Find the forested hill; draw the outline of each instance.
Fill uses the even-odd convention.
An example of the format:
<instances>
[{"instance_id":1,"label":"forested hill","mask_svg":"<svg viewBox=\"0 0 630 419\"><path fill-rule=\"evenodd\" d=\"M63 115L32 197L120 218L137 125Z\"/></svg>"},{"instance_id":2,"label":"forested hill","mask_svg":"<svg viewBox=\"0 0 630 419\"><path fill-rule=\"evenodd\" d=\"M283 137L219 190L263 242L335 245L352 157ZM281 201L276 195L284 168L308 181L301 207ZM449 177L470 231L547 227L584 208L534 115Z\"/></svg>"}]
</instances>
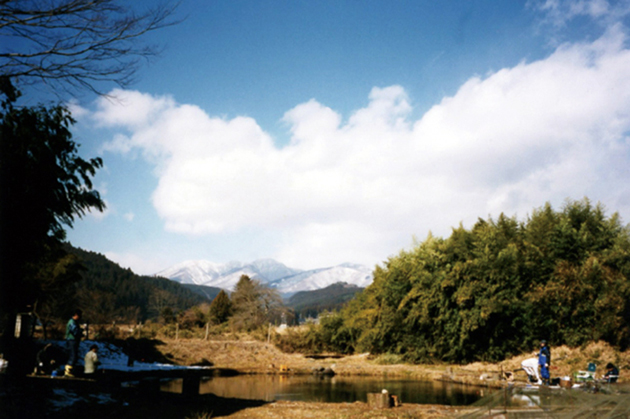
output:
<instances>
[{"instance_id":1,"label":"forested hill","mask_svg":"<svg viewBox=\"0 0 630 419\"><path fill-rule=\"evenodd\" d=\"M151 318L157 318L164 308L169 308L176 312L211 300L195 292L184 287L180 284L165 278L135 275L130 269L125 269L100 254L69 246L65 249L70 253L76 255L85 269L81 271L82 279L75 284L76 290L76 300L85 313L85 318L95 323L103 323L137 321L144 321Z\"/></svg>"},{"instance_id":2,"label":"forested hill","mask_svg":"<svg viewBox=\"0 0 630 419\"><path fill-rule=\"evenodd\" d=\"M310 291L302 291L295 294L286 301L286 305L294 309L296 317L306 318L307 317L316 317L323 311L333 311L341 308L359 292L364 289L352 284L348 284L344 282L339 282L322 289Z\"/></svg>"},{"instance_id":3,"label":"forested hill","mask_svg":"<svg viewBox=\"0 0 630 419\"><path fill-rule=\"evenodd\" d=\"M594 206L586 199L576 202L570 201L558 212L548 204L534 211L522 222L502 214L496 219L480 219L470 230L460 226L446 239L430 236L414 248L389 259L385 265L374 270L374 282L344 308L329 334L342 349L376 353L393 352L415 361L435 361L466 362L476 360L496 361L522 352L535 350L540 339L547 339L552 346L565 344L575 346L602 340L623 350L630 347L630 230L615 213L608 217L601 205Z\"/></svg>"},{"instance_id":4,"label":"forested hill","mask_svg":"<svg viewBox=\"0 0 630 419\"><path fill-rule=\"evenodd\" d=\"M220 288L202 285L192 284L180 284L185 288L193 292L194 293L199 295L210 301L214 300L215 297L220 293L222 289Z\"/></svg>"}]
</instances>

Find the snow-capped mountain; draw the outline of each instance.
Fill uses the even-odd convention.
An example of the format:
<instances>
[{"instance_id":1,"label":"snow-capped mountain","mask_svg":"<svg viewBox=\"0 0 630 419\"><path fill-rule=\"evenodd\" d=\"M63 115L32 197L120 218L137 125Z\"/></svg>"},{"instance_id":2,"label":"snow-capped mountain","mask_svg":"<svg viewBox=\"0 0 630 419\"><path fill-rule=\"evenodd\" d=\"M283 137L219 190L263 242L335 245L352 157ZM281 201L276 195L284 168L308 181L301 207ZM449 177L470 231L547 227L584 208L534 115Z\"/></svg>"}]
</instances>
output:
<instances>
[{"instance_id":1,"label":"snow-capped mountain","mask_svg":"<svg viewBox=\"0 0 630 419\"><path fill-rule=\"evenodd\" d=\"M373 279L371 270L364 266L348 263L326 268L310 270L301 270L290 268L272 259L262 259L250 263L232 262L221 264L203 260L184 262L159 272L155 275L174 280L178 282L209 286L221 288L231 291L243 274L258 280L276 289L283 294L292 294L299 291L306 291L324 288L337 282L344 282L362 287L368 286Z\"/></svg>"},{"instance_id":2,"label":"snow-capped mountain","mask_svg":"<svg viewBox=\"0 0 630 419\"><path fill-rule=\"evenodd\" d=\"M371 283L373 279L371 270L364 266L352 264L342 264L336 266L305 271L299 273L294 275L281 278L269 283L271 287L276 288L283 294L295 293L299 291L307 291L321 289L338 282L343 282L361 287L366 287Z\"/></svg>"}]
</instances>

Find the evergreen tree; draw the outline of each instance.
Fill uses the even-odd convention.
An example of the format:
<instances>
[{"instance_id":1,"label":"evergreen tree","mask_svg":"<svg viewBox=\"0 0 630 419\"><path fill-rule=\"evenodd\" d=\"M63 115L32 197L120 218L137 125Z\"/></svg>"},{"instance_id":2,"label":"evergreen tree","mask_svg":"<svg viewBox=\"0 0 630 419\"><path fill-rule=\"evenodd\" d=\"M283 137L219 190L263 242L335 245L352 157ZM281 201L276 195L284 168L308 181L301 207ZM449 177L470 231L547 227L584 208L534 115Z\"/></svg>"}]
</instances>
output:
<instances>
[{"instance_id":1,"label":"evergreen tree","mask_svg":"<svg viewBox=\"0 0 630 419\"><path fill-rule=\"evenodd\" d=\"M215 297L210 305L209 312L211 318L216 324L220 324L226 322L230 316L232 311L232 305L229 297L225 291L221 290L217 296Z\"/></svg>"},{"instance_id":2,"label":"evergreen tree","mask_svg":"<svg viewBox=\"0 0 630 419\"><path fill-rule=\"evenodd\" d=\"M279 316L282 309L282 302L278 292L260 283L260 281L253 280L246 275L242 275L239 280L231 297L233 314L230 320L233 327L239 330L244 330L251 331Z\"/></svg>"}]
</instances>

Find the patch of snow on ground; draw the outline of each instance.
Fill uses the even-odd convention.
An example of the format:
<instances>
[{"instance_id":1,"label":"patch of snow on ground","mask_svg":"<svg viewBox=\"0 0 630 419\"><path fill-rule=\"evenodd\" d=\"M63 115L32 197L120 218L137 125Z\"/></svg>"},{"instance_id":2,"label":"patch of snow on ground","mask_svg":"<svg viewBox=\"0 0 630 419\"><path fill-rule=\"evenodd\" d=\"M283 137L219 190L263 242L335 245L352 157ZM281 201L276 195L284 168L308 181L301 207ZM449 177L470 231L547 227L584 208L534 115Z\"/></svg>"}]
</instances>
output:
<instances>
[{"instance_id":1,"label":"patch of snow on ground","mask_svg":"<svg viewBox=\"0 0 630 419\"><path fill-rule=\"evenodd\" d=\"M98 357L101 364L98 368L102 370L129 371L148 371L153 370L194 369L205 368L203 367L190 367L156 363L134 362L132 366L128 366L128 355L124 353L122 348L107 342L93 341L82 341L79 350L79 360L77 365L84 366L84 357L92 345L97 345L98 349ZM77 403L95 403L103 405L117 402L110 394L98 392L80 395L70 389L58 388L54 388L52 397L47 399L49 409L53 412L58 412L64 409L71 407ZM50 343L68 353L68 343L63 340L50 340L43 343ZM63 374L63 364L59 368L61 374Z\"/></svg>"},{"instance_id":2,"label":"patch of snow on ground","mask_svg":"<svg viewBox=\"0 0 630 419\"><path fill-rule=\"evenodd\" d=\"M101 370L131 371L169 370L178 369L197 369L205 367L193 367L179 366L167 364L155 363L150 363L134 361L132 366L128 366L128 355L124 353L122 348L107 342L85 340L81 342L79 350L79 360L77 365L84 366L84 357L92 345L98 345L98 350L97 355L101 364L98 368ZM67 347L67 341L59 340L61 341L46 341L65 350Z\"/></svg>"}]
</instances>

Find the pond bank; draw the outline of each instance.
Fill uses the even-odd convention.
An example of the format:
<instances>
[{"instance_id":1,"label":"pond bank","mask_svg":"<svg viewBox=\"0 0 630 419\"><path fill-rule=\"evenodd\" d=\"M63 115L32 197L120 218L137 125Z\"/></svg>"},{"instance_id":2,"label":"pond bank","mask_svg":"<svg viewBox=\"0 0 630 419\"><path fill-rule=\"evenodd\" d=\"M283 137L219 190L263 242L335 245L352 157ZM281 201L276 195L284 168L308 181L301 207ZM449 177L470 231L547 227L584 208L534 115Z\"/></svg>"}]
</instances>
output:
<instances>
[{"instance_id":1,"label":"pond bank","mask_svg":"<svg viewBox=\"0 0 630 419\"><path fill-rule=\"evenodd\" d=\"M533 356L534 352L513 357L498 363L486 363L478 362L465 365L433 364L414 365L410 364L386 364L388 357L372 357L368 354L351 355L340 358L314 358L300 354L285 354L271 344L246 338L240 339L217 339L211 340L193 339L187 340L161 339L162 344L156 347L170 360L180 365L193 365L209 361L214 367L234 369L242 373L275 374L286 368L289 373L308 374L318 368L332 368L337 375L398 377L407 379L451 381L466 384L493 387L501 387L506 383L501 379L502 373L508 371L513 372L517 383L524 383L527 377L525 373L519 370L522 361ZM598 364L598 374L603 374L606 363L611 362L617 365L621 372L619 382L628 382L627 377L630 373L630 351L618 352L605 343L600 342L590 344L584 348L552 347L552 362L551 373L553 377L571 376L576 371L585 369L590 361Z\"/></svg>"},{"instance_id":2,"label":"pond bank","mask_svg":"<svg viewBox=\"0 0 630 419\"><path fill-rule=\"evenodd\" d=\"M114 396L115 402L99 406L98 395L70 395L80 402L57 413L50 410L50 405L44 405L43 398L34 399L27 388L5 388L5 392L0 391L0 419L24 417L25 409L33 411L29 417L90 417L94 419L113 417L120 419L142 417L201 419L224 417L240 419L249 418L297 418L301 417L322 418L437 418L457 416L465 412L472 412L475 408L405 403L400 407L382 410L371 409L363 399L347 403L324 403L320 402L248 400L207 394L192 399L162 392L157 399L149 399L130 390ZM288 374L311 374L314 369L332 368L338 376L379 377L429 381L449 380L477 386L502 387L506 382L499 379L501 372L518 370L521 362L533 354L524 354L496 364L476 363L465 365L434 364L430 365L384 364L395 359L391 357L374 358L364 354L341 357L310 357L300 354L285 354L272 345L246 338L239 339L156 339L146 343L165 359L182 366L201 365L236 371L247 374L277 374L286 369ZM617 353L606 345L598 343L582 348L572 349L564 347L552 348L552 376L568 375L592 361L597 362L601 374L601 366L610 361L617 364L621 371L621 382L627 381L630 357L630 352ZM518 384L524 384L526 376L522 371L516 374ZM58 396L51 394L50 401ZM145 362L155 362L148 358Z\"/></svg>"}]
</instances>

